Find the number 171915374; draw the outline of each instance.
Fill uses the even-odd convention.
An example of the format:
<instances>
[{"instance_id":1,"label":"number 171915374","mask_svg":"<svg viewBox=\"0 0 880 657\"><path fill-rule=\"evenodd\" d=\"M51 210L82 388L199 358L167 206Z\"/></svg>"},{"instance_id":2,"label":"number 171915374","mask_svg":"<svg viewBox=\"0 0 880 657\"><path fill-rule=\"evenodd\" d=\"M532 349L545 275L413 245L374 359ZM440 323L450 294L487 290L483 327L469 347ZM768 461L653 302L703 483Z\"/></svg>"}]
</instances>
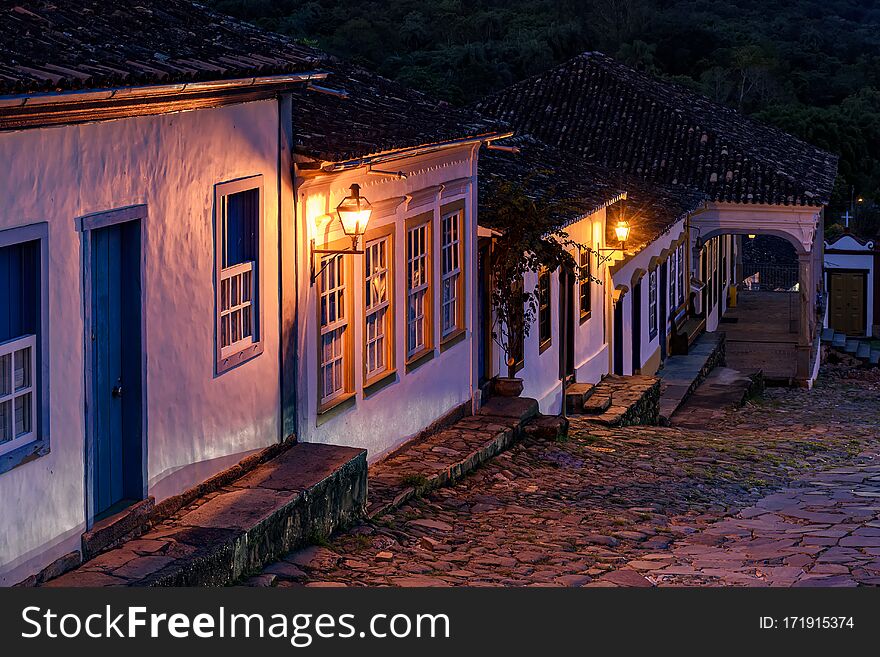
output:
<instances>
[{"instance_id":1,"label":"number 171915374","mask_svg":"<svg viewBox=\"0 0 880 657\"><path fill-rule=\"evenodd\" d=\"M786 629L854 629L854 621L853 617L841 616L791 616L782 618L782 626Z\"/></svg>"}]
</instances>

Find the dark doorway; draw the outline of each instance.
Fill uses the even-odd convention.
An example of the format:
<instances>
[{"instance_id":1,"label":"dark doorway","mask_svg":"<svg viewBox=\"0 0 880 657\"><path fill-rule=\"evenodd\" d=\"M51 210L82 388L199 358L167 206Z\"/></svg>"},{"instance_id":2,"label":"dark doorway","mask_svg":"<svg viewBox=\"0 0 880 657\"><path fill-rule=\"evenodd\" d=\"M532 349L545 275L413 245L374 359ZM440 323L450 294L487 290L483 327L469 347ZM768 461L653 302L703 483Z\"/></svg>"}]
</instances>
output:
<instances>
[{"instance_id":1,"label":"dark doorway","mask_svg":"<svg viewBox=\"0 0 880 657\"><path fill-rule=\"evenodd\" d=\"M659 294L659 340L661 361L665 361L667 354L667 326L668 304L668 267L667 262L663 262L660 267Z\"/></svg>"},{"instance_id":2,"label":"dark doorway","mask_svg":"<svg viewBox=\"0 0 880 657\"><path fill-rule=\"evenodd\" d=\"M633 288L632 309L632 374L640 373L641 365L642 315L641 301L642 296L642 283L640 279Z\"/></svg>"},{"instance_id":3,"label":"dark doorway","mask_svg":"<svg viewBox=\"0 0 880 657\"><path fill-rule=\"evenodd\" d=\"M560 378L574 375L574 359L575 339L574 335L575 319L575 273L561 267L559 277L560 310L559 321L560 343L562 347L560 351Z\"/></svg>"},{"instance_id":4,"label":"dark doorway","mask_svg":"<svg viewBox=\"0 0 880 657\"><path fill-rule=\"evenodd\" d=\"M614 311L613 320L614 324L613 329L613 369L615 374L624 375L623 368L623 303L624 297L622 294L614 305Z\"/></svg>"},{"instance_id":5,"label":"dark doorway","mask_svg":"<svg viewBox=\"0 0 880 657\"><path fill-rule=\"evenodd\" d=\"M93 514L96 519L113 513L143 498L142 379L140 240L140 222L135 220L91 230L90 268L91 282L90 298L91 342L91 453Z\"/></svg>"}]
</instances>

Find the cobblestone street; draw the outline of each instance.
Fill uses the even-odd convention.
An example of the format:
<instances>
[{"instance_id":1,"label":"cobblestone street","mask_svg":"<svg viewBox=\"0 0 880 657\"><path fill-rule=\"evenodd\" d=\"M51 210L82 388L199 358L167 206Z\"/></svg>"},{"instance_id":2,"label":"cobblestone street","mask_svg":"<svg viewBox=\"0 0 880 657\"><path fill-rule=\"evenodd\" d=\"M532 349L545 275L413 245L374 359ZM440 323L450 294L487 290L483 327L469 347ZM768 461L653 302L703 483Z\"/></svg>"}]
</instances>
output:
<instances>
[{"instance_id":1,"label":"cobblestone street","mask_svg":"<svg viewBox=\"0 0 880 657\"><path fill-rule=\"evenodd\" d=\"M609 429L574 419L567 442L526 438L454 485L410 501L392 513L354 527L319 546L308 547L269 567L251 582L281 586L385 585L400 586L471 586L834 585L880 584L880 389L877 381L823 376L814 390L769 388L763 398L713 418L706 428L640 427Z\"/></svg>"}]
</instances>

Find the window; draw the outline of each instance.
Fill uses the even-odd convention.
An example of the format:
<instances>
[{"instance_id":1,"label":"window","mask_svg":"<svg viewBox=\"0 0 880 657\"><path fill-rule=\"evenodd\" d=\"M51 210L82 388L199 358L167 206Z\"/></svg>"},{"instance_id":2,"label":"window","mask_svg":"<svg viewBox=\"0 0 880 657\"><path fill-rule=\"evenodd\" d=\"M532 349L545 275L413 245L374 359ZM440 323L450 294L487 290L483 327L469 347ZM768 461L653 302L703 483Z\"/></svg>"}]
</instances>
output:
<instances>
[{"instance_id":1,"label":"window","mask_svg":"<svg viewBox=\"0 0 880 657\"><path fill-rule=\"evenodd\" d=\"M590 316L591 308L591 294L592 288L591 273L590 250L585 247L579 247L579 266L580 270L579 274L580 282L580 317L582 321L586 319Z\"/></svg>"},{"instance_id":2,"label":"window","mask_svg":"<svg viewBox=\"0 0 880 657\"><path fill-rule=\"evenodd\" d=\"M37 422L40 399L38 381L38 344L40 329L40 240L9 245L0 249L0 298L4 299L0 306L0 454L5 454L38 439Z\"/></svg>"},{"instance_id":3,"label":"window","mask_svg":"<svg viewBox=\"0 0 880 657\"><path fill-rule=\"evenodd\" d=\"M262 219L261 177L254 177L217 186L218 275L217 316L218 372L222 372L260 353L262 349L259 323L260 235Z\"/></svg>"},{"instance_id":4,"label":"window","mask_svg":"<svg viewBox=\"0 0 880 657\"><path fill-rule=\"evenodd\" d=\"M392 369L394 339L393 338L393 312L390 299L392 290L391 265L393 258L390 235L366 242L364 258L364 275L365 279L364 298L364 373L366 382Z\"/></svg>"},{"instance_id":5,"label":"window","mask_svg":"<svg viewBox=\"0 0 880 657\"><path fill-rule=\"evenodd\" d=\"M442 217L441 226L441 338L444 338L463 326L461 319L463 307L462 301L463 293L463 279L461 265L462 261L461 244L461 212L455 212Z\"/></svg>"},{"instance_id":6,"label":"window","mask_svg":"<svg viewBox=\"0 0 880 657\"><path fill-rule=\"evenodd\" d=\"M430 261L429 252L431 235L429 221L412 227L407 230L406 258L407 262L407 357L411 358L428 350L431 346L430 283Z\"/></svg>"},{"instance_id":7,"label":"window","mask_svg":"<svg viewBox=\"0 0 880 657\"><path fill-rule=\"evenodd\" d=\"M656 268L650 272L649 279L649 335L652 339L656 336L658 331L657 310L657 270Z\"/></svg>"},{"instance_id":8,"label":"window","mask_svg":"<svg viewBox=\"0 0 880 657\"><path fill-rule=\"evenodd\" d=\"M676 267L677 265L676 254L674 253L668 258L668 275L667 279L668 285L668 299L669 315L674 318L676 305L676 284L678 279Z\"/></svg>"},{"instance_id":9,"label":"window","mask_svg":"<svg viewBox=\"0 0 880 657\"><path fill-rule=\"evenodd\" d=\"M348 373L349 360L347 347L348 329L344 258L335 254L322 258L321 264L324 268L319 278L320 282L320 401L321 405L329 403L344 395L350 388L350 377Z\"/></svg>"},{"instance_id":10,"label":"window","mask_svg":"<svg viewBox=\"0 0 880 657\"><path fill-rule=\"evenodd\" d=\"M545 349L551 344L551 280L550 271L545 268L539 272L538 283L538 312L539 334L539 345L541 350Z\"/></svg>"},{"instance_id":11,"label":"window","mask_svg":"<svg viewBox=\"0 0 880 657\"><path fill-rule=\"evenodd\" d=\"M677 264L678 286L678 304L680 305L684 303L685 299L685 285L686 281L684 255L685 246L683 244L679 246L677 253Z\"/></svg>"}]
</instances>

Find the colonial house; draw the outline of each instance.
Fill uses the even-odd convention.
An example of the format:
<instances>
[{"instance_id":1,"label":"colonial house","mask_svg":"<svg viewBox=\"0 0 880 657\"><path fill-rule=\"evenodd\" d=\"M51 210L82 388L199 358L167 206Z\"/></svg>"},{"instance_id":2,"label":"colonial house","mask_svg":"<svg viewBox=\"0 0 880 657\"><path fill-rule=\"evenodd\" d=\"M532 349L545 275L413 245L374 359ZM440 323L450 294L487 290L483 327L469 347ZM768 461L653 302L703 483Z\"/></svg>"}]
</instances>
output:
<instances>
[{"instance_id":1,"label":"colonial house","mask_svg":"<svg viewBox=\"0 0 880 657\"><path fill-rule=\"evenodd\" d=\"M763 353L759 334L764 328L759 315L750 337L735 345L728 341L728 356L748 355L759 364L788 363L790 379L810 386L818 367L822 258L823 206L827 203L836 173L836 157L786 134L745 117L679 85L638 72L600 53L586 52L553 69L513 85L475 105L482 114L507 122L521 135L529 135L557 151L620 174L630 181L642 181L670 202L658 207L626 208L633 235L611 273L617 343L612 370L621 373L657 371L681 331L717 330L728 304L730 285L734 280L741 236L768 233L793 243L799 258L798 314L797 331ZM766 298L760 304L781 305L789 302ZM782 334L790 332L787 318Z\"/></svg>"},{"instance_id":2,"label":"colonial house","mask_svg":"<svg viewBox=\"0 0 880 657\"><path fill-rule=\"evenodd\" d=\"M149 496L159 499L175 494L241 459L244 454L282 440L279 281L279 228L290 209L282 194L293 186L280 134L292 126L291 90L323 77L313 54L284 39L180 0L144 1L131 6L96 0L84 2L6 4L0 17L0 161L6 163L0 185L0 496L5 501L0 520L0 584L12 584L80 546L81 536L102 518Z\"/></svg>"},{"instance_id":3,"label":"colonial house","mask_svg":"<svg viewBox=\"0 0 880 657\"><path fill-rule=\"evenodd\" d=\"M338 61L327 61L324 66L335 74L346 94L301 92L295 96L296 245L296 278L295 349L297 389L285 411L300 441L333 443L366 448L372 461L429 427L473 411L478 377L478 347L475 339L477 279L477 165L480 145L511 134L471 112L456 109L376 75ZM342 217L340 203L356 202L372 210L364 235L353 241Z\"/></svg>"},{"instance_id":4,"label":"colonial house","mask_svg":"<svg viewBox=\"0 0 880 657\"><path fill-rule=\"evenodd\" d=\"M84 533L186 490L257 450L287 439L366 447L372 460L436 423L473 410L477 376L475 327L478 150L482 144L511 134L496 123L447 105L285 39L181 0L121 8L104 1L48 5L27 2L3 12L0 44L0 157L12 164L3 180L4 209L0 217L0 368L0 496L10 501L0 519L0 583L13 584L80 546Z\"/></svg>"}]
</instances>

